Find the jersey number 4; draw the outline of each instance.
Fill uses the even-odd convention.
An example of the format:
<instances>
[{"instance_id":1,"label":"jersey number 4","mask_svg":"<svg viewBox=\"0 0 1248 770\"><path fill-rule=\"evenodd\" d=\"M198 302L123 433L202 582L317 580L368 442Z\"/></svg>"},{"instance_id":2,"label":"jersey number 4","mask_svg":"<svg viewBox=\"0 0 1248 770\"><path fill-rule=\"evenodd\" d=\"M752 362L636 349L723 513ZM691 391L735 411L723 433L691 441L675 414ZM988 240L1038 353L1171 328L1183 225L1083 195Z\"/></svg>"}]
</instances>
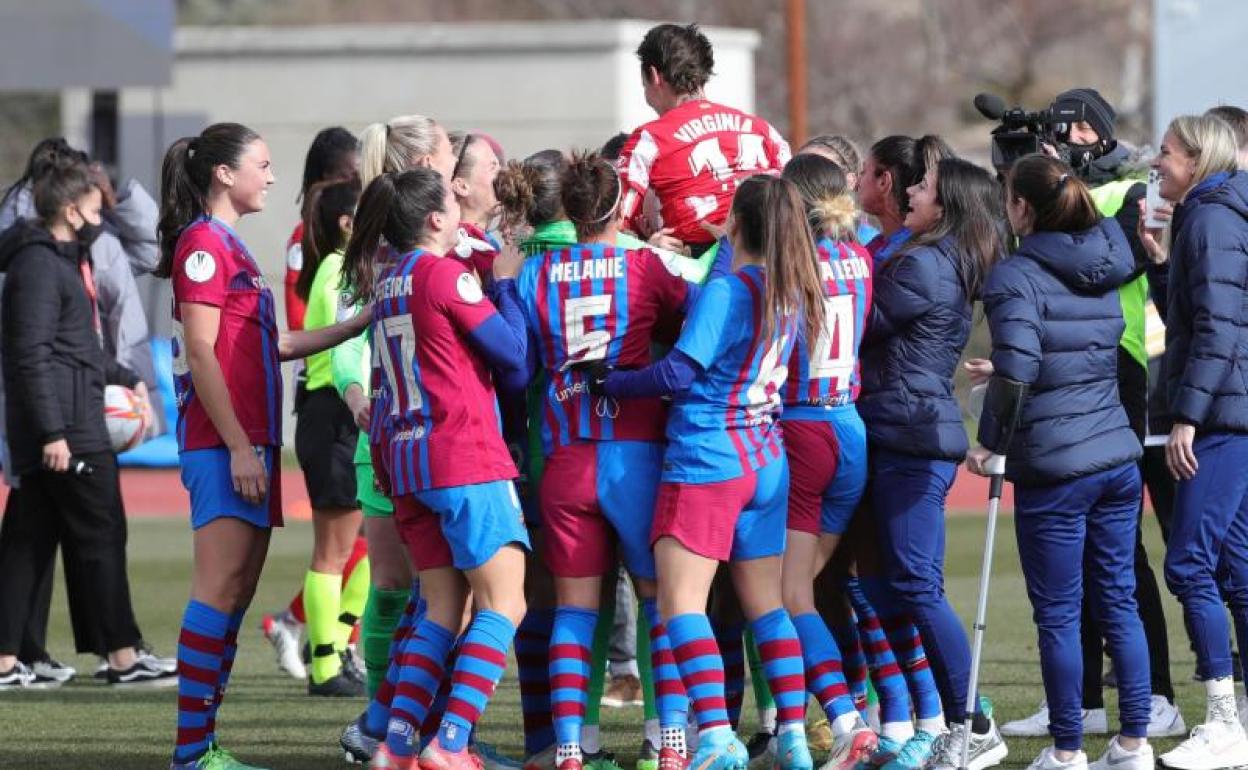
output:
<instances>
[{"instance_id":1,"label":"jersey number 4","mask_svg":"<svg viewBox=\"0 0 1248 770\"><path fill-rule=\"evenodd\" d=\"M855 336L854 321L854 296L846 294L825 298L825 327L816 342L811 354L810 365L810 377L815 378L847 378L852 374L854 361L854 342Z\"/></svg>"}]
</instances>

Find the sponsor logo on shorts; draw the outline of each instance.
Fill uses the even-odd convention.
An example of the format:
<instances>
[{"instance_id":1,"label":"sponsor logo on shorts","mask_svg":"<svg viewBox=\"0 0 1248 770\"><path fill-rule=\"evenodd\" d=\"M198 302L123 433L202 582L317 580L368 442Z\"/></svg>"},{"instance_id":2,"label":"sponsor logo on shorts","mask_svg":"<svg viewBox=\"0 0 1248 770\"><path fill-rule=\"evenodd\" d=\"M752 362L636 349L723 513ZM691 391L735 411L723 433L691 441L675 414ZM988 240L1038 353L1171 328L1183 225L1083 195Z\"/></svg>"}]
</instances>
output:
<instances>
[{"instance_id":1,"label":"sponsor logo on shorts","mask_svg":"<svg viewBox=\"0 0 1248 770\"><path fill-rule=\"evenodd\" d=\"M424 426L416 426L415 428L411 428L399 431L393 434L392 440L397 441L418 441L423 439L426 434L426 430Z\"/></svg>"}]
</instances>

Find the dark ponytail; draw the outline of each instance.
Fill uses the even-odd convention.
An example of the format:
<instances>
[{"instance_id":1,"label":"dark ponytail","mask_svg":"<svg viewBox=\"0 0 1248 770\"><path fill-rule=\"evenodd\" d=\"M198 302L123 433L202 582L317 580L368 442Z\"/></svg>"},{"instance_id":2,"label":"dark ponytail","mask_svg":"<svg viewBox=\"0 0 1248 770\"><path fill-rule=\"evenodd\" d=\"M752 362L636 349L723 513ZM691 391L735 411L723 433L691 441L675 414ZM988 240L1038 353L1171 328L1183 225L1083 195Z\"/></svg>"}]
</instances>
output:
<instances>
[{"instance_id":1,"label":"dark ponytail","mask_svg":"<svg viewBox=\"0 0 1248 770\"><path fill-rule=\"evenodd\" d=\"M954 157L953 151L940 136L926 135L917 139L902 135L893 135L877 141L869 151L877 166L877 171L887 171L893 176L892 195L899 214L903 217L909 210L908 188L918 183L941 160Z\"/></svg>"},{"instance_id":2,"label":"dark ponytail","mask_svg":"<svg viewBox=\"0 0 1248 770\"><path fill-rule=\"evenodd\" d=\"M619 209L622 193L621 183L615 168L595 152L578 152L573 155L562 175L560 181L562 206L567 216L574 224L578 240L585 242L605 232Z\"/></svg>"},{"instance_id":3,"label":"dark ponytail","mask_svg":"<svg viewBox=\"0 0 1248 770\"><path fill-rule=\"evenodd\" d=\"M160 218L158 229L162 259L154 273L157 277L166 278L171 276L174 251L182 230L195 219L208 213L207 205L214 169L221 164L236 169L240 158L250 144L260 138L258 134L245 126L235 123L217 123L209 126L197 137L184 137L174 142L167 151L162 164Z\"/></svg>"},{"instance_id":4,"label":"dark ponytail","mask_svg":"<svg viewBox=\"0 0 1248 770\"><path fill-rule=\"evenodd\" d=\"M1040 154L1031 154L1017 161L1007 175L1007 191L1012 198L1027 201L1034 213L1034 230L1072 233L1086 231L1094 226L1102 218L1086 185L1068 165L1057 159Z\"/></svg>"},{"instance_id":5,"label":"dark ponytail","mask_svg":"<svg viewBox=\"0 0 1248 770\"><path fill-rule=\"evenodd\" d=\"M764 339L770 336L778 323L785 316L800 313L804 319L806 339L816 340L825 328L824 289L817 267L818 262L802 199L797 189L791 182L776 176L756 175L745 180L738 188L733 198L732 215L745 250L762 258L767 273L763 303L761 335Z\"/></svg>"},{"instance_id":6,"label":"dark ponytail","mask_svg":"<svg viewBox=\"0 0 1248 770\"><path fill-rule=\"evenodd\" d=\"M406 253L417 247L427 237L429 215L444 211L445 189L442 176L431 168L419 167L396 174L384 173L374 178L363 192L356 211L352 234L345 251L343 269L344 287L350 294L349 301L353 304L364 303L372 299L375 280L375 261L384 243L399 253Z\"/></svg>"},{"instance_id":7,"label":"dark ponytail","mask_svg":"<svg viewBox=\"0 0 1248 770\"><path fill-rule=\"evenodd\" d=\"M499 172L494 184L496 196L502 208L504 224L511 227L522 225L536 227L565 217L561 200L560 181L563 172L567 169L568 161L561 151L551 149L537 152L521 161L509 161Z\"/></svg>"},{"instance_id":8,"label":"dark ponytail","mask_svg":"<svg viewBox=\"0 0 1248 770\"><path fill-rule=\"evenodd\" d=\"M310 295L311 287L323 259L332 252L342 249L345 245L339 222L341 216L352 216L360 196L360 187L358 179L353 178L345 181L316 182L308 189L305 199L305 215L303 221L302 252L304 261L295 286L295 294L306 301Z\"/></svg>"}]
</instances>

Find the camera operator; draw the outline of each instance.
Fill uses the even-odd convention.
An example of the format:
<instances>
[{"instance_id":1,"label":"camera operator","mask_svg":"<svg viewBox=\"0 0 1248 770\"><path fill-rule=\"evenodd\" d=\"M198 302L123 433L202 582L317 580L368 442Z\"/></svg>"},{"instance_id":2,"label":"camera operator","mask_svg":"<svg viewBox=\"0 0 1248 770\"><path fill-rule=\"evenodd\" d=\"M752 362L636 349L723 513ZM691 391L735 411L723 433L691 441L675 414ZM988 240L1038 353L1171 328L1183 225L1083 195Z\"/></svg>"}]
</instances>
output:
<instances>
[{"instance_id":1,"label":"camera operator","mask_svg":"<svg viewBox=\"0 0 1248 770\"><path fill-rule=\"evenodd\" d=\"M1102 216L1115 218L1126 236L1135 260L1134 276L1118 290L1126 328L1118 346L1118 390L1132 429L1143 444L1146 431L1148 384L1148 356L1145 344L1145 307L1149 297L1146 269L1150 259L1136 232L1146 191L1147 167L1137 153L1114 137L1116 111L1095 89L1083 87L1058 93L1049 112L1055 115L1081 115L1083 119L1056 125L1049 144L1045 144L1045 152L1068 161L1089 187L1093 200ZM1186 728L1174 702L1174 692L1169 673L1168 639L1158 584L1137 529L1134 563L1137 602L1149 649L1152 679L1149 737L1186 735ZM1102 634L1085 593L1081 628L1084 663L1083 704L1086 732L1107 730L1102 689ZM1047 710L1042 709L1037 715L1002 726L1006 735L1047 735Z\"/></svg>"}]
</instances>

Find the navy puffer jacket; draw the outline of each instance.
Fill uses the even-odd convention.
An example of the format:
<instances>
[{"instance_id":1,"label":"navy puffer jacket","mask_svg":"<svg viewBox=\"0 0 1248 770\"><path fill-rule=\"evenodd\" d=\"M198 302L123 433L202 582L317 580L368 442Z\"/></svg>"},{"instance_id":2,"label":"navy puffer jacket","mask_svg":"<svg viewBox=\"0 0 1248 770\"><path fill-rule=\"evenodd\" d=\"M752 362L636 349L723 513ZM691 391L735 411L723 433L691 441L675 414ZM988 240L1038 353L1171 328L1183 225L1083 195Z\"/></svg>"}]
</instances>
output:
<instances>
[{"instance_id":1,"label":"navy puffer jacket","mask_svg":"<svg viewBox=\"0 0 1248 770\"><path fill-rule=\"evenodd\" d=\"M861 346L862 391L857 403L872 446L927 459L961 462L968 451L968 440L953 389L953 377L971 329L972 311L960 274L956 247L950 237L933 244L906 248L882 262L874 279L871 313Z\"/></svg>"},{"instance_id":2,"label":"navy puffer jacket","mask_svg":"<svg viewBox=\"0 0 1248 770\"><path fill-rule=\"evenodd\" d=\"M1200 432L1248 432L1248 173L1238 172L1227 177L1210 180L1196 187L1176 210L1163 314L1166 324L1166 347L1163 362L1165 390L1174 420L1195 425Z\"/></svg>"},{"instance_id":3,"label":"navy puffer jacket","mask_svg":"<svg viewBox=\"0 0 1248 770\"><path fill-rule=\"evenodd\" d=\"M997 265L988 276L983 298L993 344L992 361L995 375L1030 385L1017 432L1008 448L1001 446L996 421L980 420L980 444L1007 457L1006 478L1020 485L1048 485L1114 468L1141 457L1142 449L1119 398L1117 377L1118 343L1125 327L1117 289L1133 275L1135 258L1118 222L1107 217L1092 228L1080 233L1040 232L1025 237L1016 253Z\"/></svg>"}]
</instances>

